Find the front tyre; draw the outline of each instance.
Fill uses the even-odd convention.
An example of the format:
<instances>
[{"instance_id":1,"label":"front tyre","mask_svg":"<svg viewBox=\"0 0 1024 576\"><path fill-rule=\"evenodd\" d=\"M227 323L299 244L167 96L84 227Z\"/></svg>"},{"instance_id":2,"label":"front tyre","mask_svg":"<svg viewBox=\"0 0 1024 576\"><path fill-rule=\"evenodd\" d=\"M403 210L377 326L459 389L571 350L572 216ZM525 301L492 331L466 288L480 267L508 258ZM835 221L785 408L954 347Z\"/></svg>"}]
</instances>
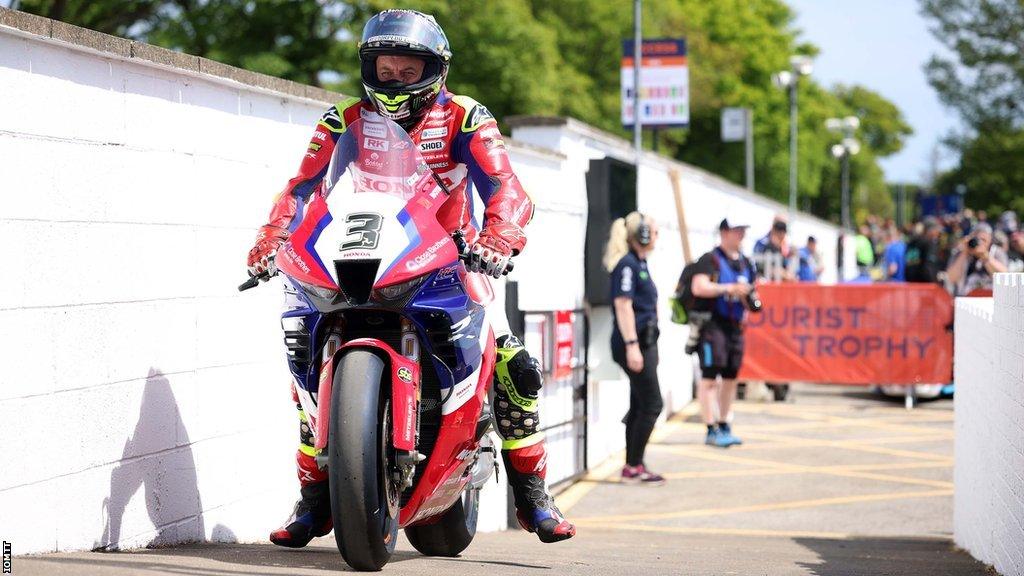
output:
<instances>
[{"instance_id":1,"label":"front tyre","mask_svg":"<svg viewBox=\"0 0 1024 576\"><path fill-rule=\"evenodd\" d=\"M356 570L378 571L388 562L395 548L398 525L398 495L393 488L388 471L393 467L395 455L391 443L391 417L388 399L382 392L382 378L385 368L384 361L369 351L356 349L346 352L341 358L334 373L330 413L330 427L328 445L328 472L331 495L331 509L337 546L345 561Z\"/></svg>"},{"instance_id":2,"label":"front tyre","mask_svg":"<svg viewBox=\"0 0 1024 576\"><path fill-rule=\"evenodd\" d=\"M462 497L433 524L406 527L405 533L409 541L416 550L427 556L455 557L469 546L475 535L477 524L479 505L479 490L468 485Z\"/></svg>"}]
</instances>

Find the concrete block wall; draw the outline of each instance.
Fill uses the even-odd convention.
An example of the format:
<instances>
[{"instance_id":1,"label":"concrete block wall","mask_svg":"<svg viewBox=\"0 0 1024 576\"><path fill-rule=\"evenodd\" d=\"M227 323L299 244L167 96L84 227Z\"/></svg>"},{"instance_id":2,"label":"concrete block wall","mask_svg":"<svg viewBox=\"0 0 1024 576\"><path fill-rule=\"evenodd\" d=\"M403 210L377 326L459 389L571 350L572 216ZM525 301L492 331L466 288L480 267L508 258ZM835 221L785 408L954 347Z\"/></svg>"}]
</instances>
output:
<instances>
[{"instance_id":1,"label":"concrete block wall","mask_svg":"<svg viewBox=\"0 0 1024 576\"><path fill-rule=\"evenodd\" d=\"M998 274L996 278L993 298L958 298L956 304L955 327L955 374L956 392L955 413L954 534L955 542L979 560L991 564L1004 576L1024 576L1024 274Z\"/></svg>"}]
</instances>

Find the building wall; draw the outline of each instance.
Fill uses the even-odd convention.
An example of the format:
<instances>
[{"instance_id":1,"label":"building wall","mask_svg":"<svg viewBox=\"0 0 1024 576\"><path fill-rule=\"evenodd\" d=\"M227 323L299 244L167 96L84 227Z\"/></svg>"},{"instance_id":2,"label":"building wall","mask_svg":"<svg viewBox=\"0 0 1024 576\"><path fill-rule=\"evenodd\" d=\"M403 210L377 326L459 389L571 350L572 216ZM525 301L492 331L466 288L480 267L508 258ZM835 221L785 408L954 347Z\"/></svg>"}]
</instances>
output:
<instances>
[{"instance_id":1,"label":"building wall","mask_svg":"<svg viewBox=\"0 0 1024 576\"><path fill-rule=\"evenodd\" d=\"M999 274L996 278L993 298L957 298L955 321L955 381L957 386L955 408L954 530L955 542L979 560L991 564L1004 576L1024 576L1024 274Z\"/></svg>"}]
</instances>

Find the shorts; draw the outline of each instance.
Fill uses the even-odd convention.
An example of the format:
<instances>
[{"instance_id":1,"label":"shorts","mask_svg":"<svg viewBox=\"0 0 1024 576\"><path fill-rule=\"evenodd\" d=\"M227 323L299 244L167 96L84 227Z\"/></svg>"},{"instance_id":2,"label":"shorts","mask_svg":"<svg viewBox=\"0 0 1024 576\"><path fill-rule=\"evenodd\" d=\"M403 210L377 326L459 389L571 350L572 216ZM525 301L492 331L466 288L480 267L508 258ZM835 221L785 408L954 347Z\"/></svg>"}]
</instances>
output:
<instances>
[{"instance_id":1,"label":"shorts","mask_svg":"<svg viewBox=\"0 0 1024 576\"><path fill-rule=\"evenodd\" d=\"M697 351L703 378L713 379L719 376L725 379L735 379L741 366L744 352L744 339L742 327L737 325L712 320L704 325L700 335Z\"/></svg>"}]
</instances>

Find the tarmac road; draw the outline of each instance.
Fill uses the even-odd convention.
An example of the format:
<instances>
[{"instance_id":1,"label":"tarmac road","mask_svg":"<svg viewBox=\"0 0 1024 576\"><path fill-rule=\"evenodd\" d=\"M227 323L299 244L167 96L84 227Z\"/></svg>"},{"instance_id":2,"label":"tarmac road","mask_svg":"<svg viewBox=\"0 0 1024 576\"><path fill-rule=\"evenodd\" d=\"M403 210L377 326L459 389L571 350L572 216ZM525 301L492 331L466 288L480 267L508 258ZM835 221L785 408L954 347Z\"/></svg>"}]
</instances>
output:
<instances>
[{"instance_id":1,"label":"tarmac road","mask_svg":"<svg viewBox=\"0 0 1024 576\"><path fill-rule=\"evenodd\" d=\"M647 462L670 479L664 487L641 487L618 483L616 462L595 469L588 478L558 495L561 508L578 524L579 536L567 542L546 546L522 531L478 535L472 546L458 559L420 557L403 538L386 574L423 575L440 573L517 575L568 574L595 576L628 574L757 575L986 575L986 567L952 546L952 401L925 402L909 413L899 400L889 400L848 388L797 386L793 401L782 404L738 403L733 430L745 440L745 445L724 450L703 446L703 426L693 418L678 417L660 430L648 453ZM76 553L14 558L14 575L39 575L323 575L347 570L329 535L303 550L281 549L268 544L191 545L120 553Z\"/></svg>"}]
</instances>

